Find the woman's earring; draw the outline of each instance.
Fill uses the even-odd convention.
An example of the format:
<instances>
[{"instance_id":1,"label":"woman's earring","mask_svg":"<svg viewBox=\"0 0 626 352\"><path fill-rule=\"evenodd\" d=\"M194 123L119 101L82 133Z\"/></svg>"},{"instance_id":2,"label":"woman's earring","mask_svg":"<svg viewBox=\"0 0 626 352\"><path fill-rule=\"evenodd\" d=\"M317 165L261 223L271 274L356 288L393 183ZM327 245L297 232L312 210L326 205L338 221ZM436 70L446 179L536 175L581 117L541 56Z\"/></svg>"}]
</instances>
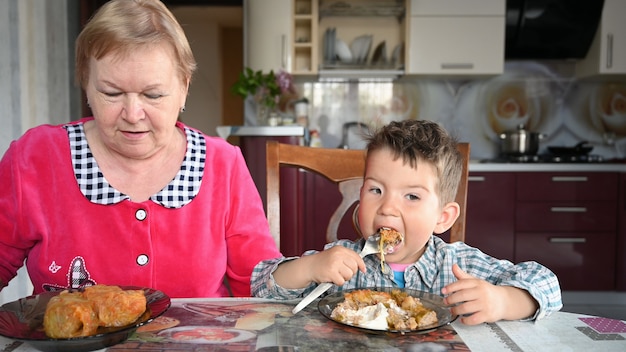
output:
<instances>
[{"instance_id":1,"label":"woman's earring","mask_svg":"<svg viewBox=\"0 0 626 352\"><path fill-rule=\"evenodd\" d=\"M183 113L185 112L185 106L183 106L180 108L180 112Z\"/></svg>"}]
</instances>

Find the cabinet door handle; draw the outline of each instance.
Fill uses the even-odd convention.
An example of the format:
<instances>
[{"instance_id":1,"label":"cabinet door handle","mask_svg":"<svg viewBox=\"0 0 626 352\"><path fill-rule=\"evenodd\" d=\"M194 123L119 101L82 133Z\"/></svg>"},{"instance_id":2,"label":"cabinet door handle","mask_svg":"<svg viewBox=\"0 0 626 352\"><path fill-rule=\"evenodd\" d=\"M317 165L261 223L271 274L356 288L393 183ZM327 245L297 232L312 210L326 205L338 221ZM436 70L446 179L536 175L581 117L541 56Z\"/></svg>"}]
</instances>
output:
<instances>
[{"instance_id":1,"label":"cabinet door handle","mask_svg":"<svg viewBox=\"0 0 626 352\"><path fill-rule=\"evenodd\" d=\"M473 182L483 182L485 181L485 177L483 176L468 176L468 181Z\"/></svg>"},{"instance_id":2,"label":"cabinet door handle","mask_svg":"<svg viewBox=\"0 0 626 352\"><path fill-rule=\"evenodd\" d=\"M586 238L582 237L551 237L549 240L550 243L586 243Z\"/></svg>"},{"instance_id":3,"label":"cabinet door handle","mask_svg":"<svg viewBox=\"0 0 626 352\"><path fill-rule=\"evenodd\" d=\"M281 37L281 68L285 70L287 70L286 63L287 59L286 61L286 36L284 33Z\"/></svg>"},{"instance_id":4,"label":"cabinet door handle","mask_svg":"<svg viewBox=\"0 0 626 352\"><path fill-rule=\"evenodd\" d=\"M553 176L552 179L553 182L586 182L588 181L588 177L584 176Z\"/></svg>"},{"instance_id":5,"label":"cabinet door handle","mask_svg":"<svg viewBox=\"0 0 626 352\"><path fill-rule=\"evenodd\" d=\"M448 69L472 69L474 68L474 64L472 63L442 63L440 68L445 70Z\"/></svg>"},{"instance_id":6,"label":"cabinet door handle","mask_svg":"<svg viewBox=\"0 0 626 352\"><path fill-rule=\"evenodd\" d=\"M614 34L611 33L607 34L607 51L606 68L608 69L612 68L613 45L613 35Z\"/></svg>"},{"instance_id":7,"label":"cabinet door handle","mask_svg":"<svg viewBox=\"0 0 626 352\"><path fill-rule=\"evenodd\" d=\"M551 212L571 213L582 213L587 212L587 211L586 207L552 207L550 208Z\"/></svg>"}]
</instances>

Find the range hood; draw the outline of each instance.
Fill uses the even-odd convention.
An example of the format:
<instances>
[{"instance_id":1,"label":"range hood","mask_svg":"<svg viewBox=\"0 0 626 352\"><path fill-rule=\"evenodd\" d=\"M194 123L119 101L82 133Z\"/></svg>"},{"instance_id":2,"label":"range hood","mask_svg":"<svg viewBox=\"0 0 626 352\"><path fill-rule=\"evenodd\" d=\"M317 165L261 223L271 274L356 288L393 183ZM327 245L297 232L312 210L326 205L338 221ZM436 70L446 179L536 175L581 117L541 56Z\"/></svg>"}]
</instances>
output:
<instances>
[{"instance_id":1,"label":"range hood","mask_svg":"<svg viewBox=\"0 0 626 352\"><path fill-rule=\"evenodd\" d=\"M506 0L506 24L505 59L580 59L586 56L600 22L604 0Z\"/></svg>"}]
</instances>

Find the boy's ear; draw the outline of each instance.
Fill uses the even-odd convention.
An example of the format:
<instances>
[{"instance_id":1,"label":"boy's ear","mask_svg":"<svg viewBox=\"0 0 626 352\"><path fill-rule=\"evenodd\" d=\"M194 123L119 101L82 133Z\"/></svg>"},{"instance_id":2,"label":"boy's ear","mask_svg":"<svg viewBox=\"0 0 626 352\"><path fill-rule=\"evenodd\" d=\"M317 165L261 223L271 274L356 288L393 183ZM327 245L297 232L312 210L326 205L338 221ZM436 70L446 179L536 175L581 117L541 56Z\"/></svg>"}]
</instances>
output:
<instances>
[{"instance_id":1,"label":"boy's ear","mask_svg":"<svg viewBox=\"0 0 626 352\"><path fill-rule=\"evenodd\" d=\"M441 234L450 229L460 214L460 207L458 203L454 202L451 202L444 205L442 212L434 230L434 233Z\"/></svg>"}]
</instances>

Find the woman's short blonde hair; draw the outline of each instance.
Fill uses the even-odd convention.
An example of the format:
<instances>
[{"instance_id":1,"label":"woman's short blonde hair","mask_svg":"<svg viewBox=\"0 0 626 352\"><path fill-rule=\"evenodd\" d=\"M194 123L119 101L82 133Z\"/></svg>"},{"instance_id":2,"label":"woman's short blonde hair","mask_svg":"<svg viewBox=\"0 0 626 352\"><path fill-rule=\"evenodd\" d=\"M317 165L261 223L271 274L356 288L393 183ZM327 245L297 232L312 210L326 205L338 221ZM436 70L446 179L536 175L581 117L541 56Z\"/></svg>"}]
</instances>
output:
<instances>
[{"instance_id":1,"label":"woman's short blonde hair","mask_svg":"<svg viewBox=\"0 0 626 352\"><path fill-rule=\"evenodd\" d=\"M89 80L90 58L100 59L111 53L124 57L131 55L136 48L166 43L170 44L177 62L180 78L184 84L190 81L197 65L188 41L182 28L176 19L166 6L160 0L111 0L102 6L89 21L77 38L75 55L76 67L76 81L84 89Z\"/></svg>"}]
</instances>

